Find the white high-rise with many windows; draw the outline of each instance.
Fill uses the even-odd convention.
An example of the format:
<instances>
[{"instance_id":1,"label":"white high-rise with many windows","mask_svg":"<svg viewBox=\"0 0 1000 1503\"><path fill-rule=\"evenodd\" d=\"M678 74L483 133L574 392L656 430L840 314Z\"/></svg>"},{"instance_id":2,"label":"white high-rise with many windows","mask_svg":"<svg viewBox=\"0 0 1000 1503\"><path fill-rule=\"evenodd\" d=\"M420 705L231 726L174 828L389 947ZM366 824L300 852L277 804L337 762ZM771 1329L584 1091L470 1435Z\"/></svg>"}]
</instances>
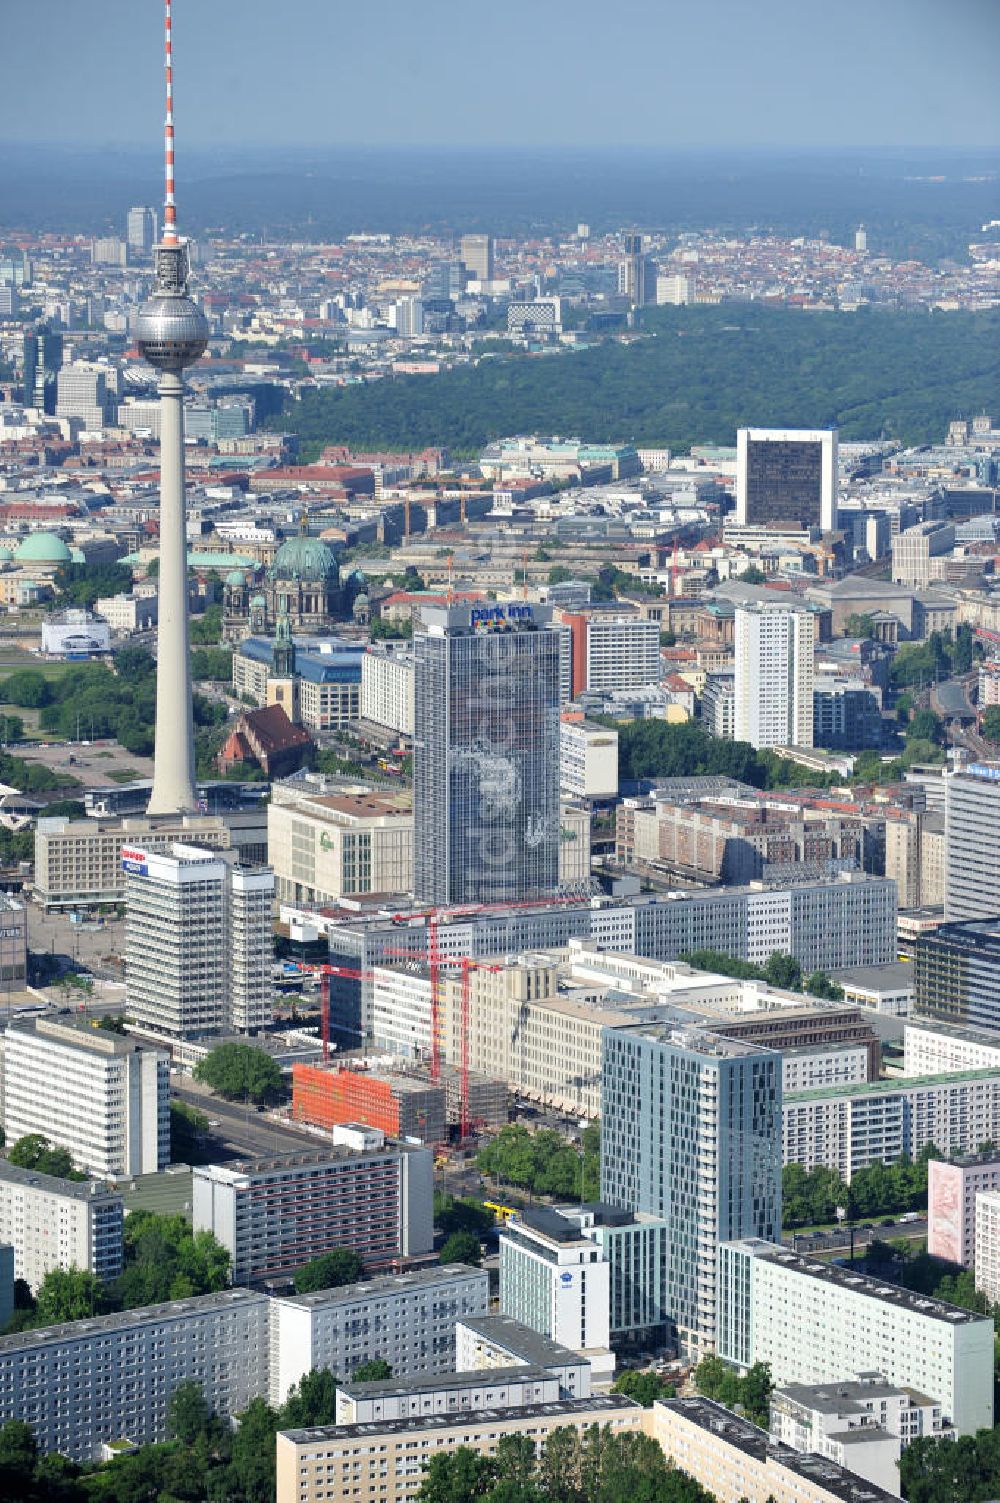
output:
<instances>
[{"instance_id":1,"label":"white high-rise with many windows","mask_svg":"<svg viewBox=\"0 0 1000 1503\"><path fill-rule=\"evenodd\" d=\"M735 609L735 693L734 738L750 742L756 749L783 746L813 746L814 617L808 609L756 603Z\"/></svg>"},{"instance_id":2,"label":"white high-rise with many windows","mask_svg":"<svg viewBox=\"0 0 1000 1503\"><path fill-rule=\"evenodd\" d=\"M175 843L169 853L123 845L122 856L126 874L126 919L127 1015L152 1035L180 1038L256 1029L270 1021L272 998L272 955L271 922L274 899L274 872L269 868L243 868L228 864L217 853Z\"/></svg>"},{"instance_id":3,"label":"white high-rise with many windows","mask_svg":"<svg viewBox=\"0 0 1000 1503\"><path fill-rule=\"evenodd\" d=\"M169 1163L169 1054L118 1035L47 1018L12 1020L5 1032L3 1125L7 1144L29 1134L41 1133L54 1145L67 1148L78 1168L96 1176L115 1177L157 1172Z\"/></svg>"}]
</instances>

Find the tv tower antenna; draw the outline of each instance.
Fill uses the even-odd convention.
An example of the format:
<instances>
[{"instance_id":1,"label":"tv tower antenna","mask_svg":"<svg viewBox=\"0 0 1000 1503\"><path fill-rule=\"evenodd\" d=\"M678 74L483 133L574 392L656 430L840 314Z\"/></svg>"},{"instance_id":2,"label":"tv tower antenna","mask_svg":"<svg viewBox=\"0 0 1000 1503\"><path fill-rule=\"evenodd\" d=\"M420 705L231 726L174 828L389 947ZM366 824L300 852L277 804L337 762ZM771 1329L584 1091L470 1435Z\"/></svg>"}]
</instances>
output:
<instances>
[{"instance_id":1,"label":"tv tower antenna","mask_svg":"<svg viewBox=\"0 0 1000 1503\"><path fill-rule=\"evenodd\" d=\"M151 296L140 308L135 325L136 342L142 355L159 373L158 387L161 407L157 700L153 786L148 807L149 814L173 814L197 809L194 761L192 695L189 642L185 477L184 472L183 371L203 354L208 342L208 324L199 306L188 296L188 244L177 234L174 183L172 0L164 0L166 109L164 133L165 175L163 236L155 251L155 285Z\"/></svg>"}]
</instances>

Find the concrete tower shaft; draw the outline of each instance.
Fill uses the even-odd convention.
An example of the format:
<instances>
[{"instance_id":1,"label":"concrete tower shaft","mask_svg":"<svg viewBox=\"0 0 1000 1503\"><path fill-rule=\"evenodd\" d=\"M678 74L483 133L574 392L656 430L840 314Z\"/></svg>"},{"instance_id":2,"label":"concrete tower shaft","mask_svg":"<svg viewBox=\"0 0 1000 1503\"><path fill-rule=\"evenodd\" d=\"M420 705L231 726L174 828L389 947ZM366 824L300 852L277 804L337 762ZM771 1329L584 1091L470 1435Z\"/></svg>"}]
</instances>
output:
<instances>
[{"instance_id":1,"label":"concrete tower shaft","mask_svg":"<svg viewBox=\"0 0 1000 1503\"><path fill-rule=\"evenodd\" d=\"M207 347L208 327L203 312L187 294L188 244L177 236L174 197L174 150L171 0L164 0L166 89L164 234L155 251L156 283L152 296L140 307L134 330L137 344L145 359L158 371L161 409L159 611L154 781L147 812L157 814L195 810L197 804L194 768L192 697L189 640L183 402L183 369L198 359Z\"/></svg>"}]
</instances>

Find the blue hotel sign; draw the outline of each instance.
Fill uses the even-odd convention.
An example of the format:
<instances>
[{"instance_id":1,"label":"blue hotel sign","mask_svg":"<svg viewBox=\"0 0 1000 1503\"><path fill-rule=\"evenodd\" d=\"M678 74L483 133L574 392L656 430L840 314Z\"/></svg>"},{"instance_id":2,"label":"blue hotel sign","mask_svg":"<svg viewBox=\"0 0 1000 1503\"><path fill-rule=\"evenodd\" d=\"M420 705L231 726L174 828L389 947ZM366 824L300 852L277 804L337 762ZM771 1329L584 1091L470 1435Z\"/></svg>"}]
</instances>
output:
<instances>
[{"instance_id":1,"label":"blue hotel sign","mask_svg":"<svg viewBox=\"0 0 1000 1503\"><path fill-rule=\"evenodd\" d=\"M485 630L502 628L519 621L532 621L534 615L532 605L523 604L507 603L481 607L474 607L471 612L471 626L477 630Z\"/></svg>"}]
</instances>

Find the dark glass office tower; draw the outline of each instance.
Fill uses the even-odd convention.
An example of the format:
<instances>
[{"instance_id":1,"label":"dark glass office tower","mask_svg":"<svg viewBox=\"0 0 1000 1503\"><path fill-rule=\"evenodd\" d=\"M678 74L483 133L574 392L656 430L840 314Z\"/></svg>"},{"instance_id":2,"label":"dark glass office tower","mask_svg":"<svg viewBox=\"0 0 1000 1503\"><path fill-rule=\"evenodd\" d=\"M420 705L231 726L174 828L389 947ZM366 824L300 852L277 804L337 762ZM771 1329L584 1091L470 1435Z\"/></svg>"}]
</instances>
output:
<instances>
[{"instance_id":1,"label":"dark glass office tower","mask_svg":"<svg viewBox=\"0 0 1000 1503\"><path fill-rule=\"evenodd\" d=\"M435 905L509 902L556 893L559 867L560 637L550 626L551 610L522 603L423 609L424 630L415 635L415 748L414 752L415 892L418 899Z\"/></svg>"}]
</instances>

